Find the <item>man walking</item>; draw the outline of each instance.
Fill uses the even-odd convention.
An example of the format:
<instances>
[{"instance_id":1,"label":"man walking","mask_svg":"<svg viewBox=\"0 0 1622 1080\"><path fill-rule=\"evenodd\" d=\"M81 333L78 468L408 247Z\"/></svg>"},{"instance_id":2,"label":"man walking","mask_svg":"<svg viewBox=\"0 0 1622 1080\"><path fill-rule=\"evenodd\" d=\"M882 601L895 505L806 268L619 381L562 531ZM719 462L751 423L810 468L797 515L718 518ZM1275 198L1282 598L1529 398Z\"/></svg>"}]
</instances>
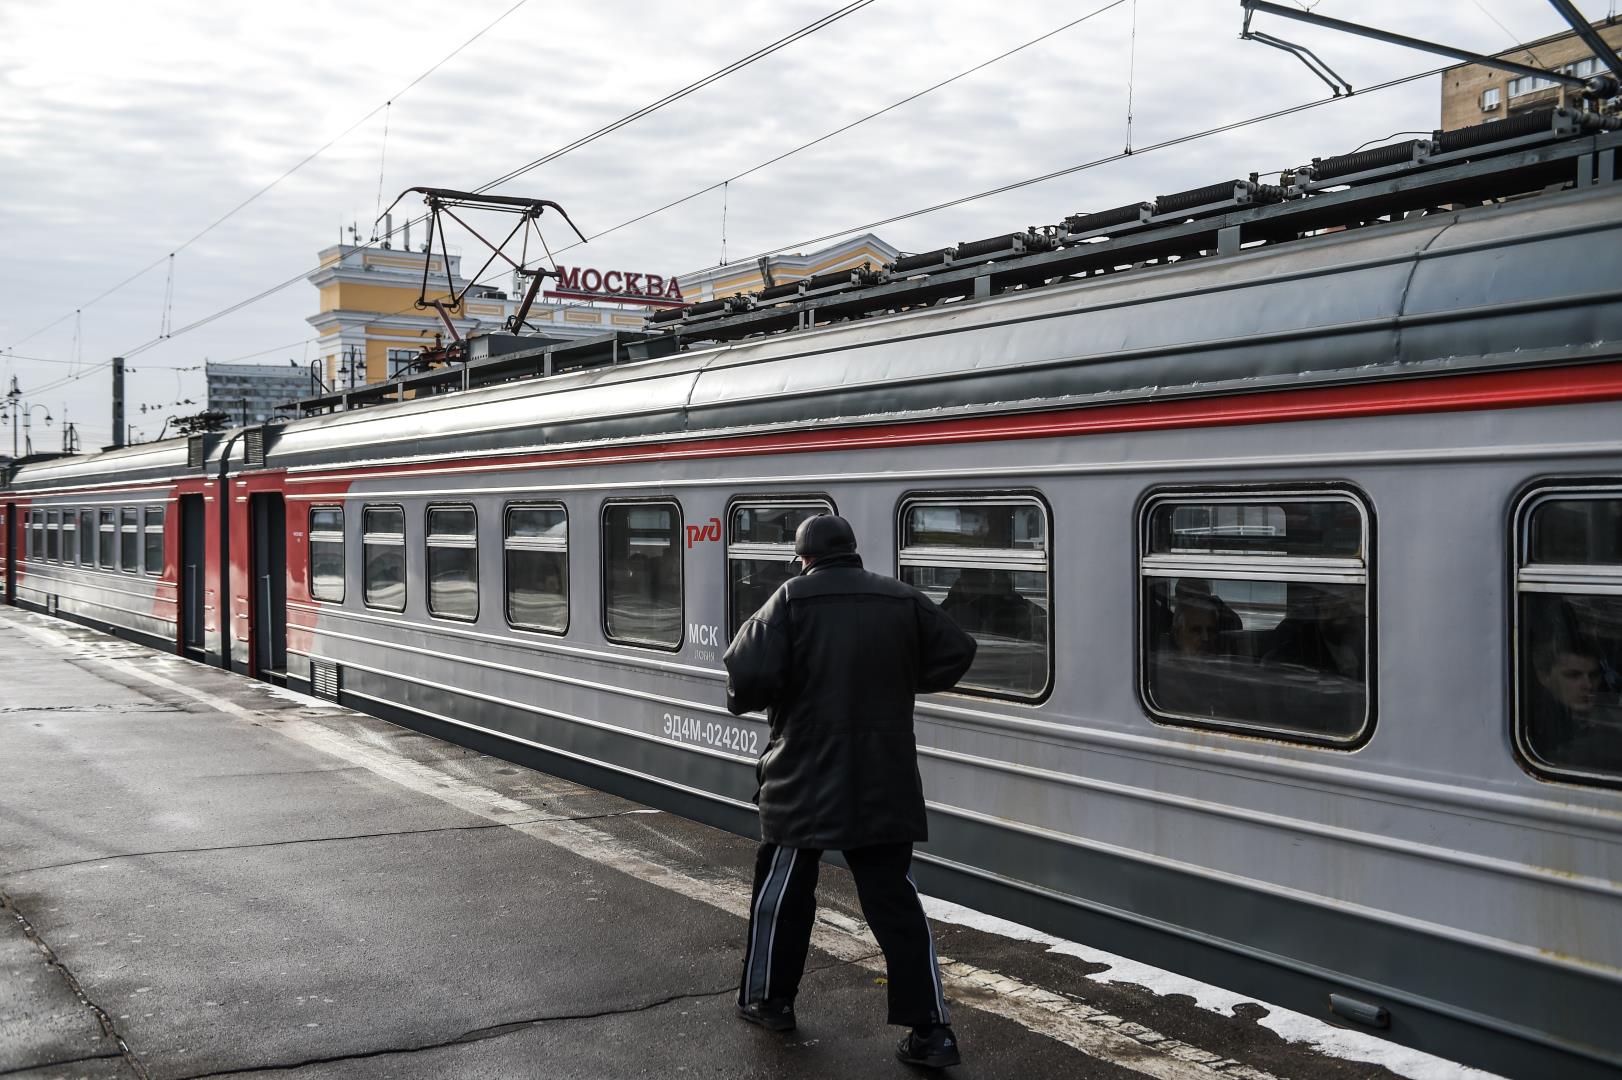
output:
<instances>
[{"instance_id":1,"label":"man walking","mask_svg":"<svg viewBox=\"0 0 1622 1080\"><path fill-rule=\"evenodd\" d=\"M726 653L729 709L735 714L766 708L772 735L757 767L761 831L738 1015L776 1032L795 1028L793 1003L804 968L815 911L815 889L821 852L840 849L852 871L864 914L887 960L889 1023L912 1028L896 1050L901 1061L933 1068L961 1061L941 988L932 935L909 871L913 844L928 837L912 724L915 694L949 689L969 670L976 643L922 593L892 578L864 571L850 524L838 515L819 515L800 524L794 548L806 572L787 581L739 631Z\"/></svg>"}]
</instances>

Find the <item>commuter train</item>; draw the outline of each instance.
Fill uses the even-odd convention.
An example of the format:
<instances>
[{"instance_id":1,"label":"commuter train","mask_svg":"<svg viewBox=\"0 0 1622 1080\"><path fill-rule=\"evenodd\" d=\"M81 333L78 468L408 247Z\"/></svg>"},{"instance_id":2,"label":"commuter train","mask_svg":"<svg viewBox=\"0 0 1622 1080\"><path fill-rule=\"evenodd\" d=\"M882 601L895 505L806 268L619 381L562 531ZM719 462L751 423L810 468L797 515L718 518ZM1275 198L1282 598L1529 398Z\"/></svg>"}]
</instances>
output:
<instances>
[{"instance_id":1,"label":"commuter train","mask_svg":"<svg viewBox=\"0 0 1622 1080\"><path fill-rule=\"evenodd\" d=\"M917 869L935 894L1508 1075L1608 1076L1622 1061L1622 441L1622 199L1614 119L1559 111L1317 162L1266 186L1246 179L661 316L646 331L490 353L377 388L310 401L289 421L17 464L1 493L5 599L307 692L741 833L753 830L754 761L769 737L764 717L727 714L721 656L734 629L791 571L793 529L807 515L835 510L854 523L865 564L923 588L981 642L977 662L956 690L919 699L916 730L932 828Z\"/></svg>"}]
</instances>

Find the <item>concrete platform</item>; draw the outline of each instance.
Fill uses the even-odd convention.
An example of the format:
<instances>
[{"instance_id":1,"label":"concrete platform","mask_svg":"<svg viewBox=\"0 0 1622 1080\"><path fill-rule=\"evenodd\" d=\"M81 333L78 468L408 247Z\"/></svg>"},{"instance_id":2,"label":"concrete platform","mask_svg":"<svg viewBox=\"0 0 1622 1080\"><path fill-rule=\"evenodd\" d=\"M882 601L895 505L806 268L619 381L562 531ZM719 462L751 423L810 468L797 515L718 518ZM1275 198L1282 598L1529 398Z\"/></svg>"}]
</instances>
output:
<instances>
[{"instance_id":1,"label":"concrete platform","mask_svg":"<svg viewBox=\"0 0 1622 1080\"><path fill-rule=\"evenodd\" d=\"M911 1075L890 1057L900 1031L884 1027L883 968L843 870L824 867L820 922L794 1034L774 1037L732 1016L753 848L748 841L341 709L38 616L0 608L0 1077L802 1077ZM967 1061L949 1075L1100 1078L1477 1077L1481 1074L1202 988L1148 975L1096 950L1057 944L944 905L933 905L947 988ZM1179 990L1158 993L1121 977Z\"/></svg>"}]
</instances>

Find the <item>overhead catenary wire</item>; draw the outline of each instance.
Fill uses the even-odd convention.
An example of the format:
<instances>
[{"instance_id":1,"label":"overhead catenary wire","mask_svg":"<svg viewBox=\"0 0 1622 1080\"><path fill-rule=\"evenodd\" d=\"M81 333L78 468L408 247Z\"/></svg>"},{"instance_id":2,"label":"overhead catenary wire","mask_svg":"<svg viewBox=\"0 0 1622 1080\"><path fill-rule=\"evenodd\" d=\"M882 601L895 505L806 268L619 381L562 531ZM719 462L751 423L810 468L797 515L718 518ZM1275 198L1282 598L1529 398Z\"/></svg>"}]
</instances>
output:
<instances>
[{"instance_id":1,"label":"overhead catenary wire","mask_svg":"<svg viewBox=\"0 0 1622 1080\"><path fill-rule=\"evenodd\" d=\"M848 4L663 97L504 174L473 190L478 193L487 192L647 116L769 56L794 43L835 23L871 4L875 0L855 0Z\"/></svg>"},{"instance_id":2,"label":"overhead catenary wire","mask_svg":"<svg viewBox=\"0 0 1622 1080\"><path fill-rule=\"evenodd\" d=\"M375 107L333 137L174 248L69 312L15 341L13 345L20 345L53 328L83 309L91 307L122 289L204 237L310 163L428 77L526 4L529 0L518 0L445 56L394 93L382 104Z\"/></svg>"},{"instance_id":3,"label":"overhead catenary wire","mask_svg":"<svg viewBox=\"0 0 1622 1080\"><path fill-rule=\"evenodd\" d=\"M592 142L685 97L806 37L871 4L876 0L856 0L844 6L657 100L477 188L475 192L482 193ZM168 337L173 338L205 325L270 296L303 280L309 271L302 272L241 302L174 330ZM125 351L125 356L132 356L160 344L166 338L155 338ZM352 125L349 131L375 114L382 105ZM360 250L368 250L372 242L355 245ZM415 224L427 219L419 217L411 221Z\"/></svg>"},{"instance_id":4,"label":"overhead catenary wire","mask_svg":"<svg viewBox=\"0 0 1622 1080\"><path fill-rule=\"evenodd\" d=\"M896 214L870 222L783 245L751 255L749 259L758 259L911 219L1067 176L1125 159L1164 149L1291 115L1350 98L1344 95L1316 99L1166 140L1136 149L1130 155L1121 152L923 207ZM1357 98L1438 75L1446 69L1439 67L1385 81L1359 91ZM701 273L720 268L712 266L692 273Z\"/></svg>"},{"instance_id":5,"label":"overhead catenary wire","mask_svg":"<svg viewBox=\"0 0 1622 1080\"><path fill-rule=\"evenodd\" d=\"M1126 0L1113 0L1107 4L988 59L790 149L777 154L737 173L612 226L591 234L588 239L596 240L662 213L758 172L902 107L1077 26L1126 2ZM580 245L575 243L559 249L560 254Z\"/></svg>"}]
</instances>

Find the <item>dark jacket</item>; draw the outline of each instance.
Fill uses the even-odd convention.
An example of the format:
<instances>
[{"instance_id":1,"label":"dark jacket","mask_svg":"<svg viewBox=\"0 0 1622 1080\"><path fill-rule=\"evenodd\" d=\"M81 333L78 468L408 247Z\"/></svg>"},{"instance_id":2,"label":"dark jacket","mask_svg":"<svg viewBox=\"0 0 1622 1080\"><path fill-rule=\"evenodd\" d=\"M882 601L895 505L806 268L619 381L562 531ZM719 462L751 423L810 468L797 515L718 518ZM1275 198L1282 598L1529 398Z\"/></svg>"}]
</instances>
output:
<instances>
[{"instance_id":1,"label":"dark jacket","mask_svg":"<svg viewBox=\"0 0 1622 1080\"><path fill-rule=\"evenodd\" d=\"M735 714L766 708L772 735L757 767L762 839L794 848L839 849L928 839L912 724L915 693L948 690L970 668L976 643L920 591L891 578L862 570L859 556L848 554L819 558L806 574L787 580L737 634L726 653L729 709Z\"/></svg>"}]
</instances>

